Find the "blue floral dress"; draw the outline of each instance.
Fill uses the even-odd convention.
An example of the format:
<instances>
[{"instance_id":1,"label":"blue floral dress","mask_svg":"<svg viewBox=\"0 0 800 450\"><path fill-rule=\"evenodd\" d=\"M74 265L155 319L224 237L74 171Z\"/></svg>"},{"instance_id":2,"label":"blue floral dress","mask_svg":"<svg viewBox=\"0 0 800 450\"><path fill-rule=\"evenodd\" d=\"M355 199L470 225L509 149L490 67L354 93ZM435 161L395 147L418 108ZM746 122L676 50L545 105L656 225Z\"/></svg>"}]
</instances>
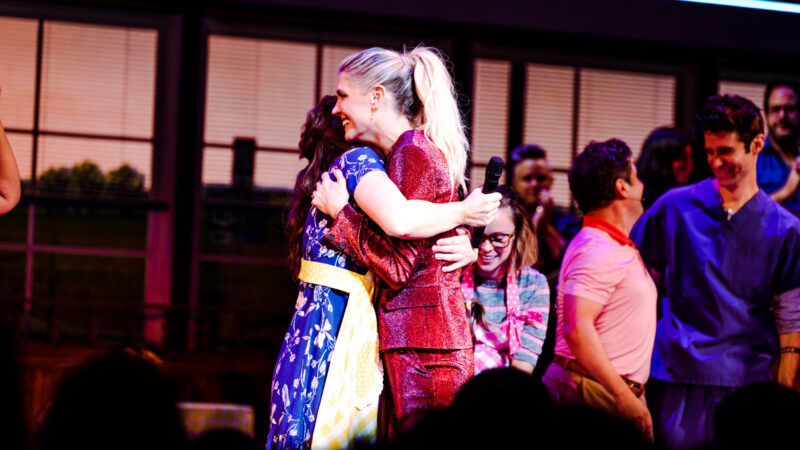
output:
<instances>
[{"instance_id":1,"label":"blue floral dress","mask_svg":"<svg viewBox=\"0 0 800 450\"><path fill-rule=\"evenodd\" d=\"M348 294L327 287L300 281L299 291L295 312L281 348L275 367L271 386L270 425L266 448L310 448L312 436L330 359L347 302ZM346 255L323 238L333 219L312 206L306 220L302 251L303 259L328 264L362 274L367 273L367 267ZM340 167L346 179L351 204L358 210L353 199L354 190L364 175L374 170L385 171L384 163L372 149L361 147L346 152L335 161L331 168Z\"/></svg>"}]
</instances>

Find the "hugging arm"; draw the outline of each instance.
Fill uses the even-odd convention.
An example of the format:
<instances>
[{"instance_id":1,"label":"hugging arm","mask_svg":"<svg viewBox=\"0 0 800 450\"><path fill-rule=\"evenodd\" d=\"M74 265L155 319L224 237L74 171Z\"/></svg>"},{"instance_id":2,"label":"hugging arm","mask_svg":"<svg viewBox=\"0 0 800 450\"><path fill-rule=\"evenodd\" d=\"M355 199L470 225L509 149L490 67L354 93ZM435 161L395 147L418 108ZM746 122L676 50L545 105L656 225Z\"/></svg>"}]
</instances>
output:
<instances>
[{"instance_id":1,"label":"hugging arm","mask_svg":"<svg viewBox=\"0 0 800 450\"><path fill-rule=\"evenodd\" d=\"M419 264L423 252L431 243L427 240L406 240L387 236L372 226L365 223L364 218L349 204L344 205L335 217L334 221L325 238L342 250L350 254L367 265L394 289L398 289L406 285ZM438 175L429 169L423 169L421 173L418 168L433 167L425 150L414 146L407 146L398 158L403 158L390 166L388 182L393 185L404 198L431 201L437 198L435 178ZM371 172L361 180L354 193L356 203L369 188L370 184L363 184L368 176L376 179ZM381 208L389 209L389 205L385 205ZM441 204L428 203L434 206ZM449 230L454 227L444 229Z\"/></svg>"},{"instance_id":2,"label":"hugging arm","mask_svg":"<svg viewBox=\"0 0 800 450\"><path fill-rule=\"evenodd\" d=\"M354 191L354 198L359 207L389 236L410 239L428 238L453 229L460 225L477 226L485 226L493 219L499 206L500 193L483 194L477 189L462 202L435 203L421 199L408 199L386 173L374 170L363 177ZM327 173L323 174L312 199L312 205L332 217L336 217L348 201L346 182L340 171L336 168L333 173L337 181L332 181ZM428 184L422 173L413 182L420 184Z\"/></svg>"}]
</instances>

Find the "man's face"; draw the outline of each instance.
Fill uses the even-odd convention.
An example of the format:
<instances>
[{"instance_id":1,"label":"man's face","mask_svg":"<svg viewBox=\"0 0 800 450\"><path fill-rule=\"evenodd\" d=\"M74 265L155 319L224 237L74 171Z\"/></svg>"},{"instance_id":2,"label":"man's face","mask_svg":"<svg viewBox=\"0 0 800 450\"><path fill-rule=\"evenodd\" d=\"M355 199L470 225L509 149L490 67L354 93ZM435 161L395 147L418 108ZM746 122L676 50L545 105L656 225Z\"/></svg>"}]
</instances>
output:
<instances>
[{"instance_id":1,"label":"man's face","mask_svg":"<svg viewBox=\"0 0 800 450\"><path fill-rule=\"evenodd\" d=\"M790 88L786 86L779 86L771 91L766 112L767 123L770 137L774 140L778 141L793 140L797 139L800 128L800 115L798 112L798 101L797 94Z\"/></svg>"},{"instance_id":2,"label":"man's face","mask_svg":"<svg viewBox=\"0 0 800 450\"><path fill-rule=\"evenodd\" d=\"M763 136L759 135L751 142L750 152L746 152L744 143L739 137L738 133L734 131L716 133L708 131L704 133L705 150L708 162L720 186L733 190L749 177L755 178L757 154L760 149L759 143L763 146Z\"/></svg>"},{"instance_id":3,"label":"man's face","mask_svg":"<svg viewBox=\"0 0 800 450\"><path fill-rule=\"evenodd\" d=\"M529 206L547 203L551 199L550 192L553 182L553 176L546 159L526 159L519 162L515 167L513 177L513 187L519 194L525 204Z\"/></svg>"},{"instance_id":4,"label":"man's face","mask_svg":"<svg viewBox=\"0 0 800 450\"><path fill-rule=\"evenodd\" d=\"M629 161L631 169L630 182L627 180L623 180L629 187L629 194L628 200L632 201L631 206L632 210L636 215L637 218L642 215L644 211L643 201L644 185L642 181L638 177L637 169L633 161Z\"/></svg>"}]
</instances>

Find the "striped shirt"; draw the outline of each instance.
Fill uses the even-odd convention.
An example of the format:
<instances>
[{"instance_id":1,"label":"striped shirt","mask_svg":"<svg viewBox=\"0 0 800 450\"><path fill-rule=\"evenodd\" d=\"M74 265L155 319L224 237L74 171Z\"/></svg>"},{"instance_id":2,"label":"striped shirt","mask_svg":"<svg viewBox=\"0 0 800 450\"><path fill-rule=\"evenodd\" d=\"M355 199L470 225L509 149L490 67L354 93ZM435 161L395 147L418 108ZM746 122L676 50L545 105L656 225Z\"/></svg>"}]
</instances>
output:
<instances>
[{"instance_id":1,"label":"striped shirt","mask_svg":"<svg viewBox=\"0 0 800 450\"><path fill-rule=\"evenodd\" d=\"M506 305L506 278L495 280L478 280L479 284L475 288L474 297L483 305L486 328L473 320L473 329L475 337L475 373L492 368L509 366L510 362L509 358L526 362L535 366L541 353L546 333L550 299L549 289L546 277L533 268L525 267L517 279L517 286L520 302L520 312L535 311L542 315L542 322L536 321L524 325L520 334L520 348L515 354L509 355L508 316Z\"/></svg>"}]
</instances>

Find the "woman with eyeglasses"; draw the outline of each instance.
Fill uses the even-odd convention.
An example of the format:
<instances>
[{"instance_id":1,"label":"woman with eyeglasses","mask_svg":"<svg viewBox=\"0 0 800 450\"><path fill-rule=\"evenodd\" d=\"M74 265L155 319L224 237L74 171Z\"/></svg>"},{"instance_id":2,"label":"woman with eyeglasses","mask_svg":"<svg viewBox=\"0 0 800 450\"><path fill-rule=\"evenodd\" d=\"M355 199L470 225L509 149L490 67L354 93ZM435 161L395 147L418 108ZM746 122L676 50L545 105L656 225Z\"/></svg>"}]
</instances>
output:
<instances>
[{"instance_id":1,"label":"woman with eyeglasses","mask_svg":"<svg viewBox=\"0 0 800 450\"><path fill-rule=\"evenodd\" d=\"M513 367L530 374L536 366L546 334L550 302L550 294L546 277L532 267L537 257L537 244L529 213L514 190L503 184L498 189L502 196L499 210L493 221L486 226L482 241L479 246L477 262L464 270L461 287L471 317L474 339L474 354L475 374L488 369L500 367Z\"/></svg>"}]
</instances>

